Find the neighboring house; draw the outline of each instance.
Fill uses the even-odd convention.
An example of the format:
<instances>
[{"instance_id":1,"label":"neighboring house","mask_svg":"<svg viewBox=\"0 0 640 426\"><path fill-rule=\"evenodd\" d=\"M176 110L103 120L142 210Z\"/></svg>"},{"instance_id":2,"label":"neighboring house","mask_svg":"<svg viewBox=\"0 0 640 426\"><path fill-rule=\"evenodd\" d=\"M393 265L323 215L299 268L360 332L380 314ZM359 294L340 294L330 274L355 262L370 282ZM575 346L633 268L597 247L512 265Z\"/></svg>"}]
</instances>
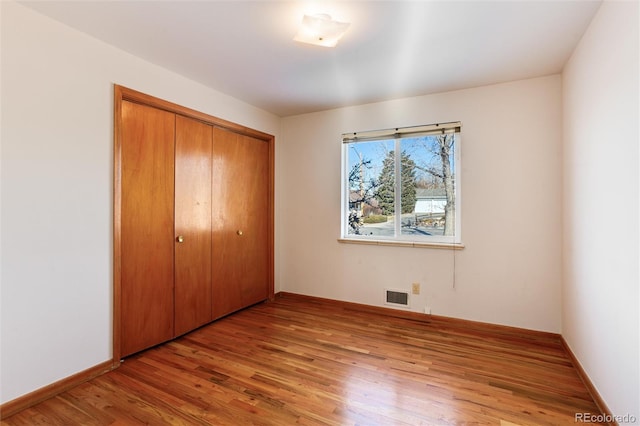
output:
<instances>
[{"instance_id":1,"label":"neighboring house","mask_svg":"<svg viewBox=\"0 0 640 426\"><path fill-rule=\"evenodd\" d=\"M430 213L428 214L440 213L444 214L446 202L446 196L444 188L424 189L426 188L416 188L416 202L414 210L414 213Z\"/></svg>"},{"instance_id":2,"label":"neighboring house","mask_svg":"<svg viewBox=\"0 0 640 426\"><path fill-rule=\"evenodd\" d=\"M444 188L424 189L426 188L416 188L416 202L413 214L444 214L446 202L446 196ZM372 214L381 214L377 199L373 197L362 197L358 191L351 191L350 196L349 209L361 212L361 216L368 216Z\"/></svg>"},{"instance_id":3,"label":"neighboring house","mask_svg":"<svg viewBox=\"0 0 640 426\"><path fill-rule=\"evenodd\" d=\"M355 210L362 213L359 216L367 217L373 214L377 215L381 214L381 210L379 207L377 199L372 197L365 197L361 195L359 191L350 191L349 210Z\"/></svg>"}]
</instances>

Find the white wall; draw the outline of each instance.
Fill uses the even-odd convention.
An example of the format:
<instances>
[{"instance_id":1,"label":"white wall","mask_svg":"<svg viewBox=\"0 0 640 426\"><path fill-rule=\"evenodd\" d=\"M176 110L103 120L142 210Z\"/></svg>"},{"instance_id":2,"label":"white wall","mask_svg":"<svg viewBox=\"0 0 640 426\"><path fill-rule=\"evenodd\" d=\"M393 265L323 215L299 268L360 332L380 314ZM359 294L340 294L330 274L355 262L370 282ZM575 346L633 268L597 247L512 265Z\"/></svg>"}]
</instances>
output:
<instances>
[{"instance_id":1,"label":"white wall","mask_svg":"<svg viewBox=\"0 0 640 426\"><path fill-rule=\"evenodd\" d=\"M554 332L560 332L561 252L561 78L557 75L547 77L420 97L403 99L284 118L279 152L281 241L280 286L283 291L382 306L384 287L410 290L412 281L422 283L422 294L412 299L412 310L421 312L426 304L431 306L433 314ZM453 121L462 121L462 239L467 248L461 251L342 244L336 241L340 235L341 133Z\"/></svg>"},{"instance_id":2,"label":"white wall","mask_svg":"<svg viewBox=\"0 0 640 426\"><path fill-rule=\"evenodd\" d=\"M113 84L117 83L197 110L278 136L280 122L279 118L125 53L12 2L1 1L1 113L1 297L0 402L5 402L110 359L112 334L112 252Z\"/></svg>"},{"instance_id":3,"label":"white wall","mask_svg":"<svg viewBox=\"0 0 640 426\"><path fill-rule=\"evenodd\" d=\"M639 270L638 227L639 158L639 83L638 2L604 2L566 67L563 73L564 133L564 269L562 334L614 415L633 414L640 420L639 403ZM605 197L609 203L598 202Z\"/></svg>"}]
</instances>

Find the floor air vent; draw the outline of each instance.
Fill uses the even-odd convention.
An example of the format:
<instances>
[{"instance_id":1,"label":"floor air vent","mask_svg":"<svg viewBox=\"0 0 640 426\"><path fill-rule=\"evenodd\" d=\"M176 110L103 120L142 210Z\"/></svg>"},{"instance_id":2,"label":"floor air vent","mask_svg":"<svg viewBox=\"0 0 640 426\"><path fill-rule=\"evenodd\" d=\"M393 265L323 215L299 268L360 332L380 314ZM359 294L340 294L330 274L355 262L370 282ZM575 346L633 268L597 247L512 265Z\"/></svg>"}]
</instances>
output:
<instances>
[{"instance_id":1,"label":"floor air vent","mask_svg":"<svg viewBox=\"0 0 640 426\"><path fill-rule=\"evenodd\" d=\"M401 307L405 307L405 308L409 306L409 293L400 291L385 289L385 304L395 306Z\"/></svg>"}]
</instances>

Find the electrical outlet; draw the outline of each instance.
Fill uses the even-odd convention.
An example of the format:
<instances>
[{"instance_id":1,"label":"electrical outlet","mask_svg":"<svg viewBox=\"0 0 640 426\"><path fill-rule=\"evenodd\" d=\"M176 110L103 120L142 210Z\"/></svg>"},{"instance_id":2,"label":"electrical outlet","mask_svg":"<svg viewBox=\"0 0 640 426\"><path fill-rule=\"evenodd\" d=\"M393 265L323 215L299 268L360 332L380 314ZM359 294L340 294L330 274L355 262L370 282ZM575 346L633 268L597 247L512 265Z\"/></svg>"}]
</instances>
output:
<instances>
[{"instance_id":1,"label":"electrical outlet","mask_svg":"<svg viewBox=\"0 0 640 426\"><path fill-rule=\"evenodd\" d=\"M412 294L417 295L421 294L420 293L420 283L412 283Z\"/></svg>"}]
</instances>

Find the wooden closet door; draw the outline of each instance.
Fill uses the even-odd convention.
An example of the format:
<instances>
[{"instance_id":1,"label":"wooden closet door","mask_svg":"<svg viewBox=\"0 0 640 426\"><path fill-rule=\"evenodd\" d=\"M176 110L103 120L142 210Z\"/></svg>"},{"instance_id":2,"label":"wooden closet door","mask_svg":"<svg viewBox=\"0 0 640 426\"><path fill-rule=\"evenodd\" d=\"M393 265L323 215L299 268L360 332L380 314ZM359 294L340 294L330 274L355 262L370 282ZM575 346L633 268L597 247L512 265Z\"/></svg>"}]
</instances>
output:
<instances>
[{"instance_id":1,"label":"wooden closet door","mask_svg":"<svg viewBox=\"0 0 640 426\"><path fill-rule=\"evenodd\" d=\"M121 355L125 356L173 338L174 334L173 320L174 298L173 294L174 276L173 263L174 255L174 138L175 114L123 100L122 105L121 138L121 300Z\"/></svg>"},{"instance_id":2,"label":"wooden closet door","mask_svg":"<svg viewBox=\"0 0 640 426\"><path fill-rule=\"evenodd\" d=\"M175 229L176 235L175 258L175 335L181 335L210 321L212 317L211 306L211 203L212 127L201 122L178 115L176 119L175 195Z\"/></svg>"},{"instance_id":3,"label":"wooden closet door","mask_svg":"<svg viewBox=\"0 0 640 426\"><path fill-rule=\"evenodd\" d=\"M241 252L244 259L244 271L242 283L242 298L243 306L248 306L266 300L268 295L269 259L270 250L269 239L269 146L266 141L247 136L243 136L240 141L240 155L245 173L241 187L245 197L241 205L241 213L238 218L239 222L238 228L243 230L243 234L240 240L242 245Z\"/></svg>"},{"instance_id":4,"label":"wooden closet door","mask_svg":"<svg viewBox=\"0 0 640 426\"><path fill-rule=\"evenodd\" d=\"M268 237L269 205L269 152L268 143L254 138L240 135L224 129L214 128L212 204L213 268L213 319L217 318L268 298L268 287L269 241Z\"/></svg>"}]
</instances>

